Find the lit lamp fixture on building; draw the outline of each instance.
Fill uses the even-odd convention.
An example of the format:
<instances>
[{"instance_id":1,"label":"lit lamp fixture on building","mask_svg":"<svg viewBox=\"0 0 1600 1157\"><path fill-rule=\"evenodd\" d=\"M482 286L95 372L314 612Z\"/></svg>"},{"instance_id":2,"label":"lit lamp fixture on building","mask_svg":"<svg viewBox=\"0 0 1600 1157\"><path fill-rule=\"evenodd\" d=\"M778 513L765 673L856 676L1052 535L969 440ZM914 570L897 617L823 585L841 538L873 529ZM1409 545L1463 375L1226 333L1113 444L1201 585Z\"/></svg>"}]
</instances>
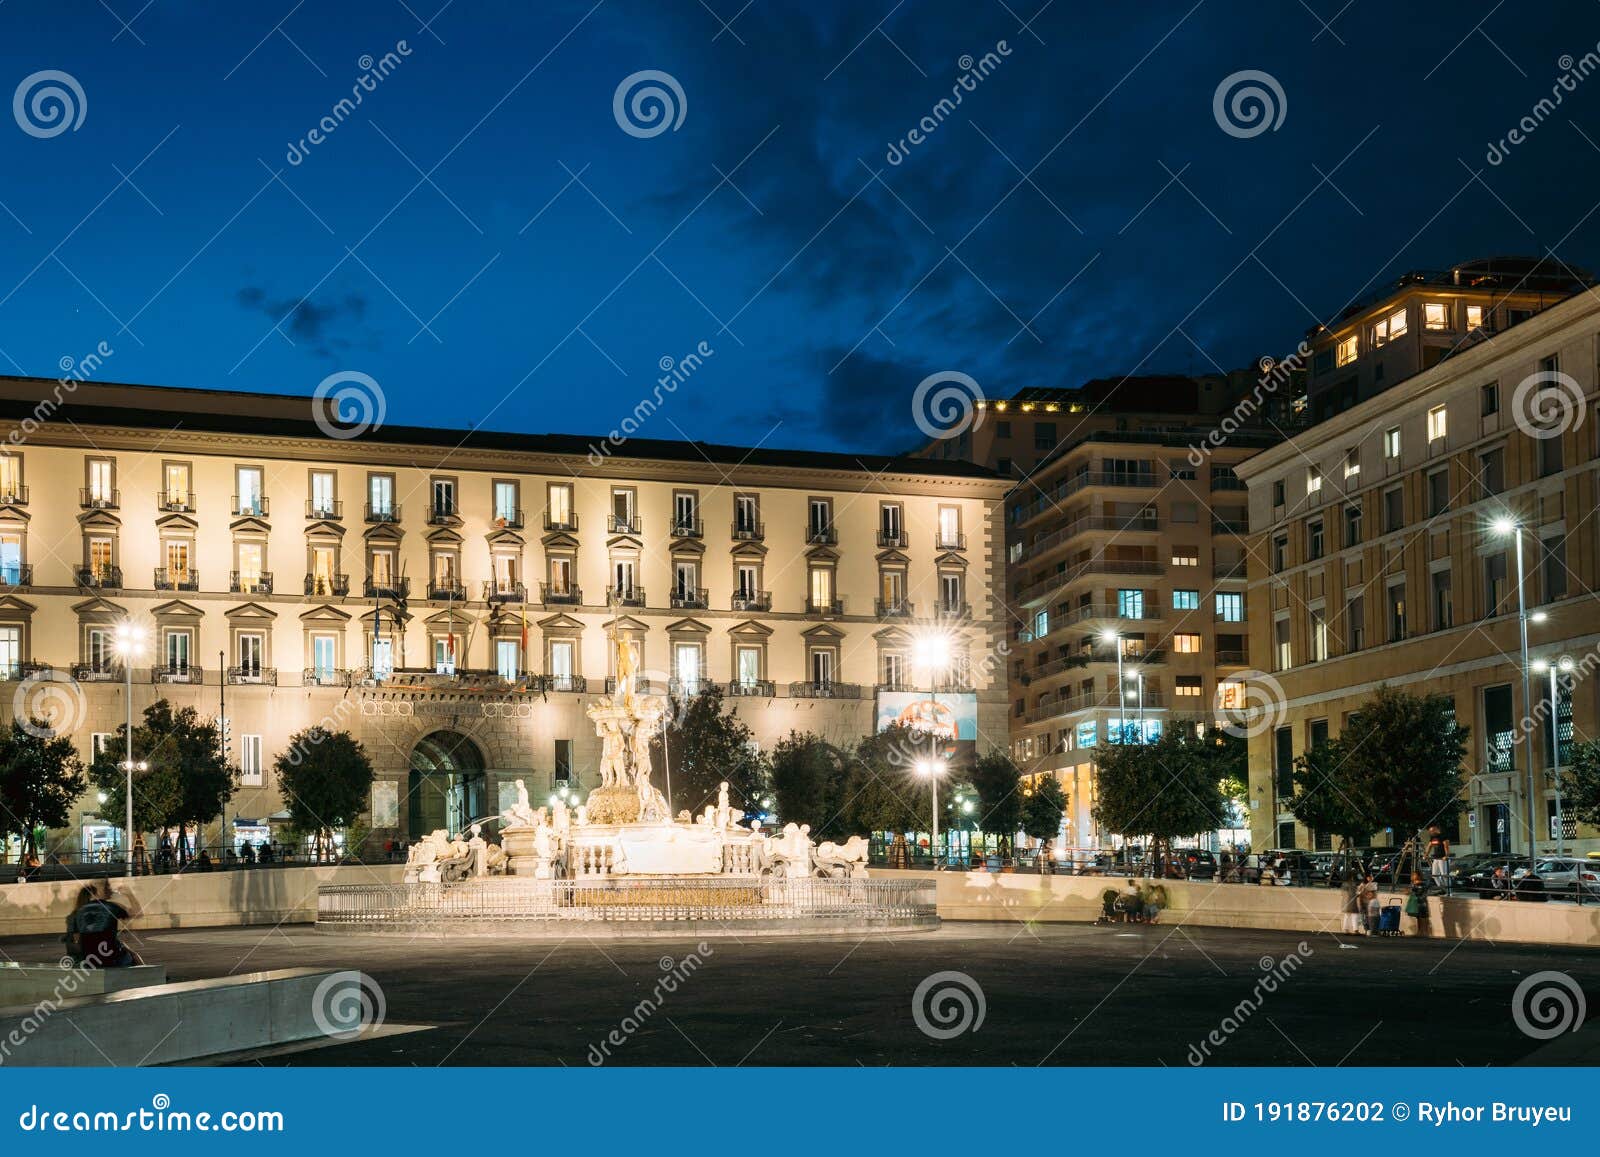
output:
<instances>
[{"instance_id":1,"label":"lit lamp fixture on building","mask_svg":"<svg viewBox=\"0 0 1600 1157\"><path fill-rule=\"evenodd\" d=\"M1557 671L1569 675L1575 668L1573 660L1566 655L1554 660L1537 660L1532 665L1533 671L1548 672L1551 739L1551 773L1554 789L1556 855L1562 855L1564 837L1561 790L1561 765L1558 686Z\"/></svg>"},{"instance_id":2,"label":"lit lamp fixture on building","mask_svg":"<svg viewBox=\"0 0 1600 1157\"><path fill-rule=\"evenodd\" d=\"M115 633L115 651L124 666L126 723L124 759L121 764L125 774L125 846L124 853L127 876L131 878L134 873L133 849L135 841L133 813L134 786L133 781L134 773L148 770L147 762L134 760L133 743L132 669L134 659L142 653L144 641L143 631L126 622L119 625Z\"/></svg>"},{"instance_id":3,"label":"lit lamp fixture on building","mask_svg":"<svg viewBox=\"0 0 1600 1157\"><path fill-rule=\"evenodd\" d=\"M1501 537L1512 536L1515 542L1516 574L1516 588L1519 628L1523 711L1531 715L1531 690L1528 648L1528 629L1529 619L1526 608L1524 582L1523 525L1509 517L1501 517L1492 523L1493 532ZM1534 873L1536 856L1535 789L1533 766L1534 761L1532 729L1528 728L1524 736L1525 780L1526 797L1525 801L1529 872Z\"/></svg>"}]
</instances>

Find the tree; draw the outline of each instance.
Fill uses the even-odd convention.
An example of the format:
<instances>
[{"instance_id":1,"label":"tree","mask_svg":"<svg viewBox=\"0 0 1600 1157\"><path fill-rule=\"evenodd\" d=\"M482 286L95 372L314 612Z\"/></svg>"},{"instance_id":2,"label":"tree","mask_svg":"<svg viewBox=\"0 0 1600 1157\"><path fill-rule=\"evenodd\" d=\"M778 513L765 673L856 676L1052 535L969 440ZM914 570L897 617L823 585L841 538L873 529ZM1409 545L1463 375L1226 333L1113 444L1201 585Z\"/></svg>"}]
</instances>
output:
<instances>
[{"instance_id":1,"label":"tree","mask_svg":"<svg viewBox=\"0 0 1600 1157\"><path fill-rule=\"evenodd\" d=\"M1175 837L1215 830L1226 822L1226 803L1219 785L1219 743L1211 737L1201 738L1184 728L1168 727L1151 743L1099 743L1094 750L1097 767L1098 801L1093 813L1102 828L1128 837L1147 835L1164 848Z\"/></svg>"},{"instance_id":2,"label":"tree","mask_svg":"<svg viewBox=\"0 0 1600 1157\"><path fill-rule=\"evenodd\" d=\"M663 730L651 741L652 779L664 789L670 773L672 808L698 813L708 804L716 804L721 782L729 782L731 804L755 815L767 790L767 761L754 742L753 734L733 709L725 712L721 690L711 683L698 694L678 703Z\"/></svg>"},{"instance_id":3,"label":"tree","mask_svg":"<svg viewBox=\"0 0 1600 1157\"><path fill-rule=\"evenodd\" d=\"M1026 790L1021 810L1021 828L1029 837L1039 840L1053 839L1058 836L1066 805L1066 798L1057 778L1052 773L1045 773L1035 778Z\"/></svg>"},{"instance_id":4,"label":"tree","mask_svg":"<svg viewBox=\"0 0 1600 1157\"><path fill-rule=\"evenodd\" d=\"M1576 821L1593 826L1600 826L1600 740L1585 740L1577 743L1573 746L1570 764L1563 769L1561 790L1564 816L1569 813Z\"/></svg>"},{"instance_id":5,"label":"tree","mask_svg":"<svg viewBox=\"0 0 1600 1157\"><path fill-rule=\"evenodd\" d=\"M278 755L273 766L286 801L294 830L314 835L318 861L331 854L333 829L352 826L367 809L375 772L362 744L347 731L331 732L315 725L291 736L287 749Z\"/></svg>"},{"instance_id":6,"label":"tree","mask_svg":"<svg viewBox=\"0 0 1600 1157\"><path fill-rule=\"evenodd\" d=\"M925 756L926 743L908 728L895 726L862 738L848 759L841 808L847 827L853 832L898 832L926 830L931 820L931 787L926 776L917 774L916 763Z\"/></svg>"},{"instance_id":7,"label":"tree","mask_svg":"<svg viewBox=\"0 0 1600 1157\"><path fill-rule=\"evenodd\" d=\"M813 837L823 838L841 833L843 825L839 809L845 777L845 761L838 749L813 733L791 732L774 746L770 760L770 777L777 815L782 823L793 822L810 824Z\"/></svg>"},{"instance_id":8,"label":"tree","mask_svg":"<svg viewBox=\"0 0 1600 1157\"><path fill-rule=\"evenodd\" d=\"M1338 776L1350 803L1368 818L1367 832L1387 827L1410 838L1431 824L1454 825L1459 808L1468 729L1456 722L1452 698L1440 694L1415 695L1382 685L1346 723L1338 739L1345 758Z\"/></svg>"},{"instance_id":9,"label":"tree","mask_svg":"<svg viewBox=\"0 0 1600 1157\"><path fill-rule=\"evenodd\" d=\"M1022 826L1023 798L1020 782L1021 771L1005 752L999 749L992 749L976 760L971 770L970 779L978 797L978 815L976 819L978 830L998 835L1002 841L1002 851L1009 851L1015 832Z\"/></svg>"},{"instance_id":10,"label":"tree","mask_svg":"<svg viewBox=\"0 0 1600 1157\"><path fill-rule=\"evenodd\" d=\"M1298 820L1314 831L1340 837L1339 851L1345 855L1354 841L1367 839L1379 825L1370 812L1357 803L1356 796L1360 790L1353 779L1349 750L1342 738L1318 743L1294 760L1292 771L1293 794L1284 802ZM1356 884L1355 873L1344 872L1347 890L1353 890Z\"/></svg>"},{"instance_id":11,"label":"tree","mask_svg":"<svg viewBox=\"0 0 1600 1157\"><path fill-rule=\"evenodd\" d=\"M55 734L47 724L34 719L26 726L15 718L0 738L0 844L13 835L22 839L24 860L36 851L37 830L66 827L72 805L87 787L84 768L70 740Z\"/></svg>"}]
</instances>

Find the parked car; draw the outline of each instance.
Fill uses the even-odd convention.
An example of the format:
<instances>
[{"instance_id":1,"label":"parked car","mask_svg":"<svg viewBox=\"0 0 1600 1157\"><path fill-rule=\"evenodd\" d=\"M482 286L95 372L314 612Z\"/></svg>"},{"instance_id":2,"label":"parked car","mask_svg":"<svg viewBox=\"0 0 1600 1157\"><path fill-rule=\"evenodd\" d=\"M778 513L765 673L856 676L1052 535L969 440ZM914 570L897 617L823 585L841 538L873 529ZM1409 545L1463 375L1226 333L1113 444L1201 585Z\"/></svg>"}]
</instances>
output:
<instances>
[{"instance_id":1,"label":"parked car","mask_svg":"<svg viewBox=\"0 0 1600 1157\"><path fill-rule=\"evenodd\" d=\"M1562 894L1576 896L1581 889L1584 896L1600 896L1600 864L1571 857L1550 857L1538 861L1535 866L1535 873L1544 883L1546 892L1557 895Z\"/></svg>"},{"instance_id":2,"label":"parked car","mask_svg":"<svg viewBox=\"0 0 1600 1157\"><path fill-rule=\"evenodd\" d=\"M1474 893L1483 898L1494 898L1510 888L1520 876L1526 873L1526 858L1503 854L1482 854L1484 858L1475 860L1468 869L1456 871L1454 878L1455 889ZM1496 869L1505 868L1506 884L1505 889L1497 889L1494 880Z\"/></svg>"},{"instance_id":3,"label":"parked car","mask_svg":"<svg viewBox=\"0 0 1600 1157\"><path fill-rule=\"evenodd\" d=\"M1213 879L1217 872L1217 861L1215 855L1208 850L1193 848L1174 848L1172 852L1172 865L1186 879Z\"/></svg>"}]
</instances>

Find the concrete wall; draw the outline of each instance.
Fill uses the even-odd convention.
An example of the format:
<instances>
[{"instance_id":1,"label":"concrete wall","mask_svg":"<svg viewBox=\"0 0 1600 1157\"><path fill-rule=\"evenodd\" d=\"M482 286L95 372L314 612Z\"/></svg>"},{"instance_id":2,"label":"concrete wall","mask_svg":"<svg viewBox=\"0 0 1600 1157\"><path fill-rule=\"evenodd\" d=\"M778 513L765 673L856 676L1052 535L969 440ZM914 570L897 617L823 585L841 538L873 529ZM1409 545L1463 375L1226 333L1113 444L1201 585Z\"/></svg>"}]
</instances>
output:
<instances>
[{"instance_id":1,"label":"concrete wall","mask_svg":"<svg viewBox=\"0 0 1600 1157\"><path fill-rule=\"evenodd\" d=\"M398 883L404 870L402 865L274 868L173 876L152 876L113 881L113 889L135 900L142 914L131 925L135 930L310 922L315 919L317 888L323 884ZM7 885L0 888L0 937L62 932L82 884L75 881Z\"/></svg>"}]
</instances>

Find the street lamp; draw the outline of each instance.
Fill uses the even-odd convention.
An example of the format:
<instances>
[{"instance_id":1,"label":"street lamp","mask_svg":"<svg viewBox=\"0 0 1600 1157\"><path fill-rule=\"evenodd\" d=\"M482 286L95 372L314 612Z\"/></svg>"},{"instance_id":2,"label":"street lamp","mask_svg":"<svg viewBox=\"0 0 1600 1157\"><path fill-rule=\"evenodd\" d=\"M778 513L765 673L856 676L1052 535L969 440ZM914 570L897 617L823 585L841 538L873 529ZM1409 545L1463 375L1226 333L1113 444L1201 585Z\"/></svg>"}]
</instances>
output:
<instances>
[{"instance_id":1,"label":"street lamp","mask_svg":"<svg viewBox=\"0 0 1600 1157\"><path fill-rule=\"evenodd\" d=\"M937 689L939 681L948 671L952 657L952 646L950 636L944 631L934 629L920 632L914 640L912 657L914 666L926 672L929 686L930 716L928 720L929 742L929 758L916 764L919 774L935 776L944 770L946 765L940 756L937 728ZM938 839L937 782L934 778L934 816L930 850L936 871L939 866Z\"/></svg>"},{"instance_id":2,"label":"street lamp","mask_svg":"<svg viewBox=\"0 0 1600 1157\"><path fill-rule=\"evenodd\" d=\"M1523 525L1509 517L1500 517L1492 523L1493 532L1501 537L1514 536L1517 576L1516 584L1521 660L1522 701L1524 710L1531 715L1531 689L1528 650L1528 618L1524 590L1525 575L1523 545ZM1536 857L1536 842L1532 729L1528 728L1524 737L1526 808L1526 827L1528 842L1529 873L1534 873Z\"/></svg>"},{"instance_id":3,"label":"street lamp","mask_svg":"<svg viewBox=\"0 0 1600 1157\"><path fill-rule=\"evenodd\" d=\"M933 857L935 872L939 869L938 851L939 831L939 816L937 787L938 777L948 769L944 760L936 758L918 761L916 765L917 774L929 777L932 791L931 840L930 851Z\"/></svg>"},{"instance_id":4,"label":"street lamp","mask_svg":"<svg viewBox=\"0 0 1600 1157\"><path fill-rule=\"evenodd\" d=\"M1552 661L1539 660L1533 663L1533 670L1543 672L1548 670L1552 754L1551 759L1551 773L1554 789L1556 855L1562 855L1564 835L1561 792L1561 773L1557 671L1567 675L1574 670L1573 660L1566 655Z\"/></svg>"},{"instance_id":5,"label":"street lamp","mask_svg":"<svg viewBox=\"0 0 1600 1157\"><path fill-rule=\"evenodd\" d=\"M1115 648L1117 668L1117 710L1118 742L1126 742L1126 721L1125 716L1127 696L1123 670L1122 636L1119 632L1108 629L1100 635L1101 641Z\"/></svg>"},{"instance_id":6,"label":"street lamp","mask_svg":"<svg viewBox=\"0 0 1600 1157\"><path fill-rule=\"evenodd\" d=\"M126 777L125 792L125 858L126 874L130 879L134 874L133 846L135 838L133 814L134 772L147 770L148 765L142 761L135 761L133 747L132 669L134 658L142 652L144 640L143 632L131 624L125 622L119 625L115 633L115 650L124 665L125 684L126 729L123 768Z\"/></svg>"}]
</instances>

